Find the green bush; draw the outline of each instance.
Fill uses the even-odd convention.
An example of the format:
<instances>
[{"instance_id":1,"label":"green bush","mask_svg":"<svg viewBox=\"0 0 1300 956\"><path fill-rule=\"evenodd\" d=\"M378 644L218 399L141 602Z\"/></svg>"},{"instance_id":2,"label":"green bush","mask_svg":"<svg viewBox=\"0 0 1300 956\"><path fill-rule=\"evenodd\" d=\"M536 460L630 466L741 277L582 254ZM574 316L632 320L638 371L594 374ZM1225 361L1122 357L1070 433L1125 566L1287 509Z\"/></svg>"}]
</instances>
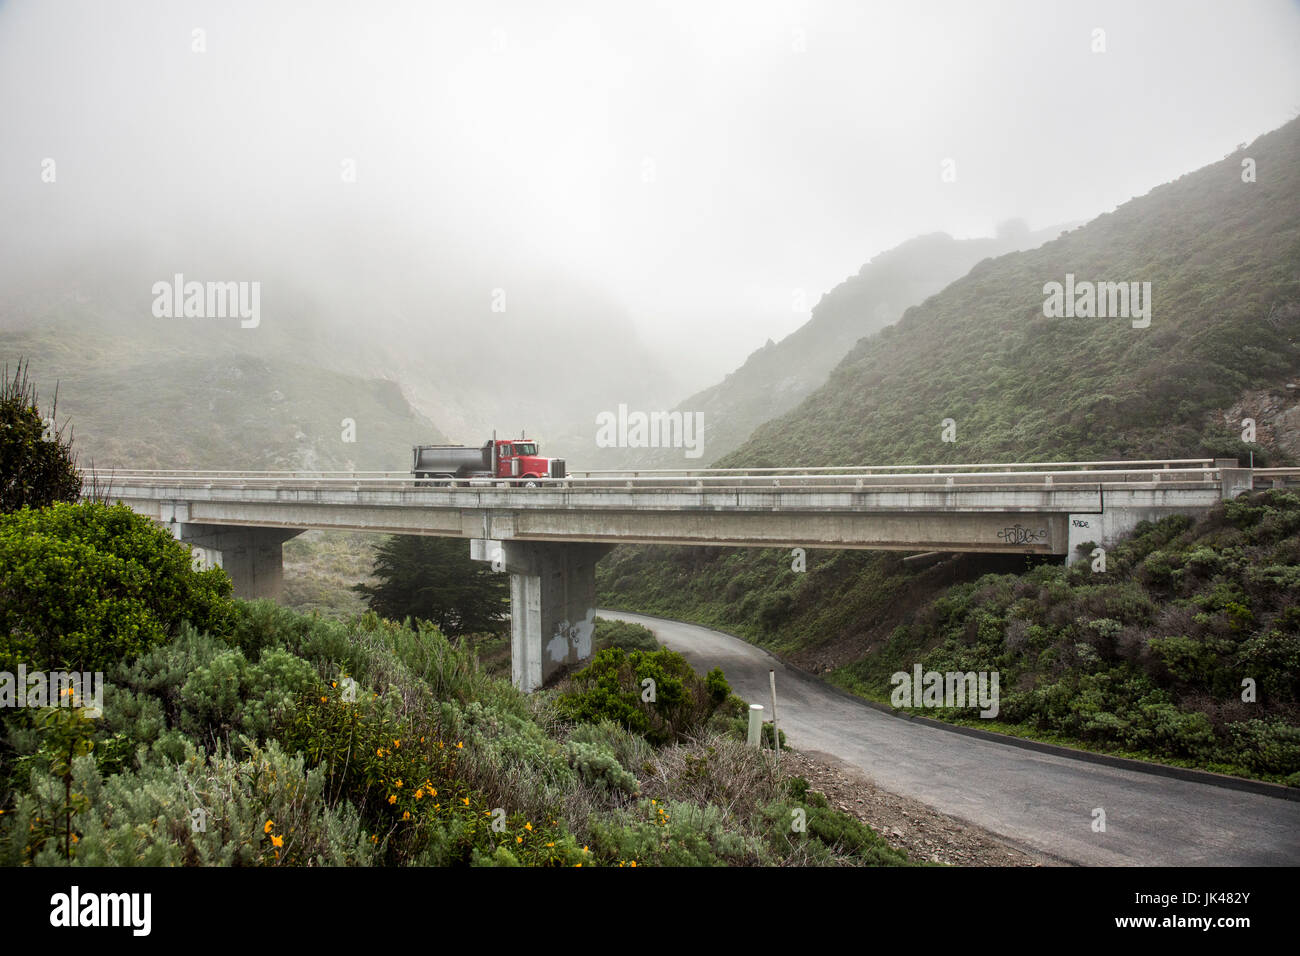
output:
<instances>
[{"instance_id":1,"label":"green bush","mask_svg":"<svg viewBox=\"0 0 1300 956\"><path fill-rule=\"evenodd\" d=\"M575 725L570 732L570 741L593 745L612 754L623 768L633 775L642 772L653 753L653 749L643 737L612 721L607 720L596 723L584 723Z\"/></svg>"},{"instance_id":2,"label":"green bush","mask_svg":"<svg viewBox=\"0 0 1300 956\"><path fill-rule=\"evenodd\" d=\"M634 796L639 793L639 784L635 775L627 771L613 752L596 744L571 740L565 747L570 764L585 783L602 791L620 791Z\"/></svg>"},{"instance_id":3,"label":"green bush","mask_svg":"<svg viewBox=\"0 0 1300 956\"><path fill-rule=\"evenodd\" d=\"M326 799L324 770L307 770L302 757L287 754L273 741L265 749L245 740L249 755L240 761L228 755L205 757L189 743L177 763L147 762L138 770L102 777L91 754L75 759L71 785L81 802L72 818L71 863L84 866L245 865L366 865L374 862L381 849L369 838L354 807L345 803L332 808ZM49 770L33 770L29 788L0 820L0 865L58 865L69 861L64 852L63 820L58 811L64 795L63 783Z\"/></svg>"},{"instance_id":4,"label":"green bush","mask_svg":"<svg viewBox=\"0 0 1300 956\"><path fill-rule=\"evenodd\" d=\"M593 644L598 649L614 647L627 651L655 651L660 647L651 629L635 623L618 620L607 620L596 616L594 623Z\"/></svg>"},{"instance_id":5,"label":"green bush","mask_svg":"<svg viewBox=\"0 0 1300 956\"><path fill-rule=\"evenodd\" d=\"M720 670L715 669L702 682L682 655L667 649L652 652L634 651L629 654L617 647L598 652L589 666L573 675L571 682L573 689L560 695L556 703L557 709L566 719L588 722L610 720L646 737L652 744L661 745L701 730L714 712L729 696L730 690Z\"/></svg>"},{"instance_id":6,"label":"green bush","mask_svg":"<svg viewBox=\"0 0 1300 956\"><path fill-rule=\"evenodd\" d=\"M186 735L214 749L219 741L231 747L231 741L242 735L258 740L267 739L280 721L289 719L299 700L319 692L323 685L315 669L306 661L278 648L267 650L258 662L250 664L237 647L221 653L189 674L178 695L183 709L179 727Z\"/></svg>"},{"instance_id":7,"label":"green bush","mask_svg":"<svg viewBox=\"0 0 1300 956\"><path fill-rule=\"evenodd\" d=\"M21 662L31 670L60 668L100 672L174 636L183 622L218 633L229 625L231 583L223 570L195 571L189 551L163 530L126 507L84 502L0 515L0 669L14 671Z\"/></svg>"},{"instance_id":8,"label":"green bush","mask_svg":"<svg viewBox=\"0 0 1300 956\"><path fill-rule=\"evenodd\" d=\"M55 502L73 502L80 496L82 484L72 447L71 432L57 423L57 405L52 405L48 411L51 424L48 428L39 409L38 397L34 384L28 380L26 363L19 359L13 377L9 377L7 364L0 379L0 512L9 513L25 508L44 508Z\"/></svg>"}]
</instances>

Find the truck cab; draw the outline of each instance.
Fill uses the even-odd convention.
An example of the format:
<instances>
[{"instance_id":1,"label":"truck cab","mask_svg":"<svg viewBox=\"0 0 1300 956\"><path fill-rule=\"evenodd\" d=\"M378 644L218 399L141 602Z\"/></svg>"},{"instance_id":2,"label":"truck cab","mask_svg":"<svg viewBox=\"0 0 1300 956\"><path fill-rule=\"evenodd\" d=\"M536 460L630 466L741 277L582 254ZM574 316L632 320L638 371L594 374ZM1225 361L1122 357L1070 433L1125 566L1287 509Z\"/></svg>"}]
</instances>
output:
<instances>
[{"instance_id":1,"label":"truck cab","mask_svg":"<svg viewBox=\"0 0 1300 956\"><path fill-rule=\"evenodd\" d=\"M537 442L523 438L510 440L497 440L495 452L496 469L495 478L520 478L524 479L552 477L556 478L565 477L565 463L563 459L551 459L539 456Z\"/></svg>"}]
</instances>

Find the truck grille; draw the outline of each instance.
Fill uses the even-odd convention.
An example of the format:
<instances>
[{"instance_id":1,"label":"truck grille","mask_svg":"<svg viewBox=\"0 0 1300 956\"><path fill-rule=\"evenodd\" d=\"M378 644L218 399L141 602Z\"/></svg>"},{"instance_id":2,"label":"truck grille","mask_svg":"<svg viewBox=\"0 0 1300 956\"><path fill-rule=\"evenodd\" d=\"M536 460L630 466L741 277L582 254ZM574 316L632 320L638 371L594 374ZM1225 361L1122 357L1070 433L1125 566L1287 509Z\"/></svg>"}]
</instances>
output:
<instances>
[{"instance_id":1,"label":"truck grille","mask_svg":"<svg viewBox=\"0 0 1300 956\"><path fill-rule=\"evenodd\" d=\"M562 478L566 477L566 463L564 459L553 459L551 462L551 472L550 476L553 478Z\"/></svg>"}]
</instances>

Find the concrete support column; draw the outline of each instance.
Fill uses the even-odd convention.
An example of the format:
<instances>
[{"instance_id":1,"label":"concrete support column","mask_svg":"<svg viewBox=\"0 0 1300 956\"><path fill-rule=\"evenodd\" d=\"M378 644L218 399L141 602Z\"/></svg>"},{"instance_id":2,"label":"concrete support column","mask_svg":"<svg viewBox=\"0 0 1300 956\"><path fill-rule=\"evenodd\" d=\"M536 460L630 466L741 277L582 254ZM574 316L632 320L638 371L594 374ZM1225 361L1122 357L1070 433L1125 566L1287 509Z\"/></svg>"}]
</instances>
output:
<instances>
[{"instance_id":1,"label":"concrete support column","mask_svg":"<svg viewBox=\"0 0 1300 956\"><path fill-rule=\"evenodd\" d=\"M496 541L477 539L471 542L471 557L488 562L511 574L511 612L512 678L516 687L529 692L543 686L562 666L579 663L591 658L595 600L595 565L613 546L588 543L558 543L523 541Z\"/></svg>"},{"instance_id":2,"label":"concrete support column","mask_svg":"<svg viewBox=\"0 0 1300 956\"><path fill-rule=\"evenodd\" d=\"M301 529L287 529L200 524L175 522L169 526L175 538L193 547L210 552L212 563L223 568L231 578L235 597L246 598L279 598L283 587L282 543L301 533Z\"/></svg>"},{"instance_id":3,"label":"concrete support column","mask_svg":"<svg viewBox=\"0 0 1300 956\"><path fill-rule=\"evenodd\" d=\"M1215 467L1220 473L1223 500L1231 499L1245 492L1251 491L1253 487L1253 469L1238 467L1238 459L1215 459Z\"/></svg>"}]
</instances>

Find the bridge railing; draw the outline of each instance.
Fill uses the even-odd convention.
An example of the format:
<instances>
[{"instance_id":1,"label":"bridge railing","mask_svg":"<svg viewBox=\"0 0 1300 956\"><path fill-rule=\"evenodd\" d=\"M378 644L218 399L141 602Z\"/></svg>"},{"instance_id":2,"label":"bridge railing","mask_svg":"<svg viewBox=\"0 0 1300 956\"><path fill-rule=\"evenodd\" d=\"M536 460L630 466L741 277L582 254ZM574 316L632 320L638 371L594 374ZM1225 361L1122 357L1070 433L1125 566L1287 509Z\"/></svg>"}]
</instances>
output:
<instances>
[{"instance_id":1,"label":"bridge railing","mask_svg":"<svg viewBox=\"0 0 1300 956\"><path fill-rule=\"evenodd\" d=\"M1081 467L1049 470L1014 466L1008 470L957 471L952 468L989 468L1006 466L938 466L922 472L913 466L881 466L849 472L817 470L786 471L766 468L760 474L736 470L712 470L706 474L655 473L651 474L593 473L554 479L536 479L536 488L521 487L506 479L418 480L406 472L181 471L135 470L125 473L96 473L96 486L120 489L127 485L174 489L267 488L282 490L325 488L384 490L478 490L506 488L523 493L561 489L615 489L654 492L701 491L757 492L767 490L877 491L949 488L971 491L995 488L1007 490L1067 490L1146 485L1172 487L1204 487L1220 483L1220 473L1209 460L1192 460L1197 467L1178 467L1190 460L1145 462L1066 463Z\"/></svg>"},{"instance_id":2,"label":"bridge railing","mask_svg":"<svg viewBox=\"0 0 1300 956\"><path fill-rule=\"evenodd\" d=\"M1274 468L1255 468L1252 472L1253 481L1257 485L1271 485L1275 487L1283 487L1300 482L1300 467L1278 467Z\"/></svg>"},{"instance_id":3,"label":"bridge railing","mask_svg":"<svg viewBox=\"0 0 1300 956\"><path fill-rule=\"evenodd\" d=\"M861 475L898 473L917 474L941 474L996 470L1008 473L1052 471L1124 469L1165 469L1214 468L1215 460L1207 458L1171 459L1013 463L1009 462L905 465L864 465L752 468L675 469L616 469L577 471L569 472L574 477L701 477L727 475L801 475L834 474Z\"/></svg>"}]
</instances>

